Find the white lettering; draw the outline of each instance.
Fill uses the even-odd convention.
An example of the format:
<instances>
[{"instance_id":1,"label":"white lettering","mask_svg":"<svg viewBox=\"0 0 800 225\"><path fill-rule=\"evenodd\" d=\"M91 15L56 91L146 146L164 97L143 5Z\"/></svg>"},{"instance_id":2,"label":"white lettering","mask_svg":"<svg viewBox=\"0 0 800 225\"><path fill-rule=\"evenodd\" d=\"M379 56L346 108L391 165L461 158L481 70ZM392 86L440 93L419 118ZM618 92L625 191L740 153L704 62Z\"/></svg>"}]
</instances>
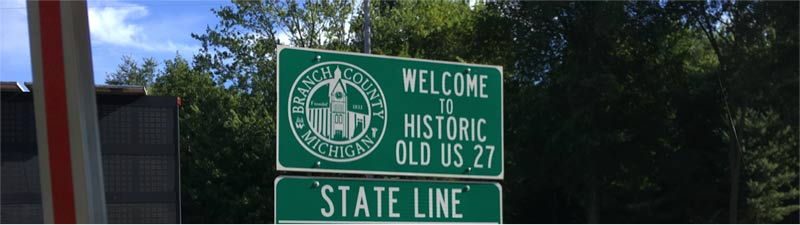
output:
<instances>
[{"instance_id":1,"label":"white lettering","mask_svg":"<svg viewBox=\"0 0 800 225\"><path fill-rule=\"evenodd\" d=\"M419 70L419 93L423 94L427 94L428 92L428 90L424 88L427 81L425 77L425 73L426 74L429 72L426 70Z\"/></svg>"},{"instance_id":2,"label":"white lettering","mask_svg":"<svg viewBox=\"0 0 800 225\"><path fill-rule=\"evenodd\" d=\"M376 193L377 205L377 217L382 217L382 198L381 196L382 192L386 189L383 187L373 187L373 189Z\"/></svg>"},{"instance_id":3,"label":"white lettering","mask_svg":"<svg viewBox=\"0 0 800 225\"><path fill-rule=\"evenodd\" d=\"M457 189L452 189L451 194L452 194L451 201L451 206L452 218L463 218L463 215L458 213L457 212L457 207L460 203L460 200L458 200L458 194L462 193L461 192L461 189L459 189L455 188Z\"/></svg>"},{"instance_id":4,"label":"white lettering","mask_svg":"<svg viewBox=\"0 0 800 225\"><path fill-rule=\"evenodd\" d=\"M416 69L409 69L403 68L404 88L405 92L415 92L415 83L417 71Z\"/></svg>"},{"instance_id":5,"label":"white lettering","mask_svg":"<svg viewBox=\"0 0 800 225\"><path fill-rule=\"evenodd\" d=\"M334 211L334 207L332 202L330 198L328 197L327 192L333 192L333 188L329 185L324 185L321 189L321 193L322 197L327 204L329 211L324 208L320 208L321 214L325 217L329 217L333 215Z\"/></svg>"},{"instance_id":6,"label":"white lettering","mask_svg":"<svg viewBox=\"0 0 800 225\"><path fill-rule=\"evenodd\" d=\"M437 204L436 211L436 217L441 219L441 215L443 211L444 218L448 218L449 217L448 208L448 189L444 189L444 190L443 194L441 189L437 189L436 194L436 200Z\"/></svg>"},{"instance_id":7,"label":"white lettering","mask_svg":"<svg viewBox=\"0 0 800 225\"><path fill-rule=\"evenodd\" d=\"M341 192L341 197L342 201L341 205L342 213L342 217L346 217L346 211L347 204L346 199L347 191L350 189L349 186L338 186L338 188Z\"/></svg>"},{"instance_id":8,"label":"white lettering","mask_svg":"<svg viewBox=\"0 0 800 225\"><path fill-rule=\"evenodd\" d=\"M425 216L424 214L420 213L419 212L419 199L418 188L414 188L414 209L415 215L414 213L415 218L424 218Z\"/></svg>"},{"instance_id":9,"label":"white lettering","mask_svg":"<svg viewBox=\"0 0 800 225\"><path fill-rule=\"evenodd\" d=\"M397 199L393 197L393 195L395 192L399 192L399 188L397 187L389 187L389 217L392 218L398 218L400 217L400 213L395 213L393 209L395 202L396 204L398 200Z\"/></svg>"},{"instance_id":10,"label":"white lettering","mask_svg":"<svg viewBox=\"0 0 800 225\"><path fill-rule=\"evenodd\" d=\"M359 189L358 193L357 202L355 209L354 217L359 217L359 213L362 209L363 210L366 217L370 217L370 215L367 200L363 185Z\"/></svg>"}]
</instances>

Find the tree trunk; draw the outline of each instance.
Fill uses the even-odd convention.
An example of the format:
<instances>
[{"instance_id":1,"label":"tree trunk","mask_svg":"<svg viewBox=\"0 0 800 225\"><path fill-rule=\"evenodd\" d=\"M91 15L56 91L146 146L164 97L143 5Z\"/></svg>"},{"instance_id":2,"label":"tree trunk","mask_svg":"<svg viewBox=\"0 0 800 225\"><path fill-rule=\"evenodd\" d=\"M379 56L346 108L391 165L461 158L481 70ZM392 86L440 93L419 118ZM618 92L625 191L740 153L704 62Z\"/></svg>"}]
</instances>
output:
<instances>
[{"instance_id":1,"label":"tree trunk","mask_svg":"<svg viewBox=\"0 0 800 225\"><path fill-rule=\"evenodd\" d=\"M734 224L738 223L738 202L739 184L740 170L738 144L734 140L729 141L729 156L730 178L730 184L729 207L729 223ZM735 128L731 128L730 136L733 138L736 134ZM732 126L734 121L729 120ZM730 114L728 119L731 119Z\"/></svg>"},{"instance_id":2,"label":"tree trunk","mask_svg":"<svg viewBox=\"0 0 800 225\"><path fill-rule=\"evenodd\" d=\"M719 86L726 118L728 123L729 145L729 164L730 180L729 207L729 223L733 224L738 223L738 203L739 181L740 174L739 169L739 162L741 147L738 135L733 118L731 107L729 103L728 94L721 77L724 74L730 74L729 68L727 67L729 62L722 52L713 32L715 28L706 16L702 16L696 21L705 34L717 57L719 62L719 74L717 78Z\"/></svg>"},{"instance_id":3,"label":"tree trunk","mask_svg":"<svg viewBox=\"0 0 800 225\"><path fill-rule=\"evenodd\" d=\"M592 174L590 178L590 202L589 206L587 210L588 217L588 221L587 222L591 224L597 224L598 222L598 215L597 211L598 207L597 208L598 203L597 194L597 185L596 178L594 174L594 172L592 172Z\"/></svg>"}]
</instances>

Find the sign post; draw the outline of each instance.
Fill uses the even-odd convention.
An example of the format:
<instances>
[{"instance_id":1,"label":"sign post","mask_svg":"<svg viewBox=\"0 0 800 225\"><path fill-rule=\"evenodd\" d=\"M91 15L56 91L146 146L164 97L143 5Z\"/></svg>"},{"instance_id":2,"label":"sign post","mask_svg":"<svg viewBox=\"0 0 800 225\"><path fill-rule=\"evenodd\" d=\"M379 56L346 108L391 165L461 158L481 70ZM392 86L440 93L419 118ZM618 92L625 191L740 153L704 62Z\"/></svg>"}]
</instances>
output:
<instances>
[{"instance_id":1,"label":"sign post","mask_svg":"<svg viewBox=\"0 0 800 225\"><path fill-rule=\"evenodd\" d=\"M503 179L503 80L502 67L328 51L278 46L278 106L277 169L284 171L369 174L489 179Z\"/></svg>"},{"instance_id":2,"label":"sign post","mask_svg":"<svg viewBox=\"0 0 800 225\"><path fill-rule=\"evenodd\" d=\"M502 223L502 191L499 184L480 182L457 182L357 179L346 179L311 177L299 177L283 176L275 179L275 223L282 223L411 223L424 222L428 223L445 222L470 223Z\"/></svg>"},{"instance_id":3,"label":"sign post","mask_svg":"<svg viewBox=\"0 0 800 225\"><path fill-rule=\"evenodd\" d=\"M85 1L28 1L27 7L33 77L33 89L40 177L42 192L42 212L45 223L107 223L98 127L97 111L95 95L87 6Z\"/></svg>"}]
</instances>

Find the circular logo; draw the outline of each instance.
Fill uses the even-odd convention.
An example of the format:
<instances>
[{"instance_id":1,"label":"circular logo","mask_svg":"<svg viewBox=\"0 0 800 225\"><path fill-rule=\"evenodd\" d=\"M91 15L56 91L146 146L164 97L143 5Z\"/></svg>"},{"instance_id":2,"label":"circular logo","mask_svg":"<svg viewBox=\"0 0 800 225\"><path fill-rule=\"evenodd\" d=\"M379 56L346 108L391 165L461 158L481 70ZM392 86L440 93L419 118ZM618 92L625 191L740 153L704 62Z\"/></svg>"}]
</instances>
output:
<instances>
[{"instance_id":1,"label":"circular logo","mask_svg":"<svg viewBox=\"0 0 800 225\"><path fill-rule=\"evenodd\" d=\"M301 73L294 82L289 93L289 105L288 112L291 129L299 143L309 152L317 157L327 161L344 162L357 160L371 153L379 144L383 137L386 126L386 107L384 95L379 85L371 75L362 69L352 64L341 62L326 62L312 66Z\"/></svg>"}]
</instances>

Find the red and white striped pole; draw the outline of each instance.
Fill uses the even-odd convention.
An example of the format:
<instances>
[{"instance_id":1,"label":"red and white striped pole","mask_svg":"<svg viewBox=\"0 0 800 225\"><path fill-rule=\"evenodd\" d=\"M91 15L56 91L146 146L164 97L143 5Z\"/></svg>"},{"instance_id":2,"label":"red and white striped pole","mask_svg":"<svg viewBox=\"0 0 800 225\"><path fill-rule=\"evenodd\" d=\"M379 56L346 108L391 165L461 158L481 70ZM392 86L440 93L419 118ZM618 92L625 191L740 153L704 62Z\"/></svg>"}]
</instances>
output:
<instances>
[{"instance_id":1,"label":"red and white striped pole","mask_svg":"<svg viewBox=\"0 0 800 225\"><path fill-rule=\"evenodd\" d=\"M27 6L33 77L33 89L39 162L43 214L45 223L107 223L98 128L97 114L86 0L72 1L28 1Z\"/></svg>"}]
</instances>

